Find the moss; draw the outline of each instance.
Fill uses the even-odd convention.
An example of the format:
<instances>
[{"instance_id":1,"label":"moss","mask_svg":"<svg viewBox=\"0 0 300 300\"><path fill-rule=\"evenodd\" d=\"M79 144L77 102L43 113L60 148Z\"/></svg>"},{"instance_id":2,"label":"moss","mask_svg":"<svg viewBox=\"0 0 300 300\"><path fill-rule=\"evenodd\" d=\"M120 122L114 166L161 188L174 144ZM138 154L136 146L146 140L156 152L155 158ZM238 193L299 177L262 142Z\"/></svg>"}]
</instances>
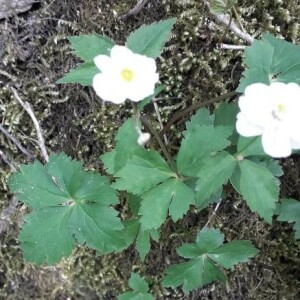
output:
<instances>
[{"instance_id":1,"label":"moss","mask_svg":"<svg viewBox=\"0 0 300 300\"><path fill-rule=\"evenodd\" d=\"M130 9L135 1L130 0L118 1L68 0L54 1L47 0L42 4L37 4L32 11L2 22L0 26L2 33L1 39L5 47L1 54L1 67L6 73L0 74L0 112L2 125L20 140L24 146L40 158L35 140L36 135L30 119L23 111L13 97L9 87L14 85L22 99L30 102L43 129L47 145L51 152L64 151L74 157L83 159L87 166L100 170L99 155L113 148L113 139L117 129L130 114L130 108L126 105L119 107L101 102L90 88L73 85L58 85L54 82L80 61L72 55L66 36L95 32L106 35L122 44L129 32L143 24L174 16L178 18L175 28L163 54L159 60L161 81L168 86L159 103L163 121L167 121L173 113L199 100L205 100L234 89L237 85L243 68L242 53L216 49L217 43L221 40L227 43L239 44L244 43L229 32L224 35L224 27L215 23L201 0L152 0L138 15L123 22L115 18ZM164 225L160 244L153 243L151 252L143 264L139 259L136 251L132 246L123 253L100 257L93 251L78 247L71 257L54 267L35 267L23 261L16 238L24 210L21 205L9 229L0 236L0 264L3 271L0 277L0 298L27 299L39 298L54 299L114 299L117 294L127 288L127 281L132 270L140 272L150 283L151 292L159 299L272 299L276 298L295 299L299 283L296 274L298 262L295 255L299 249L299 243L292 240L290 226L277 223L271 228L249 211L243 201L233 194L223 201L214 224L222 229L227 239L250 239L262 252L248 264L243 264L229 274L229 285L214 284L184 296L181 290L165 289L159 284L166 266L179 261L175 248L183 242L192 241L198 229L204 225L209 209L199 214L190 211L182 221L175 224L170 221ZM241 0L237 8L246 30L257 37L265 30L299 44L299 6L295 0L279 1L257 1ZM296 184L299 180L299 164L292 159L285 162L287 171L281 195L299 197L299 190ZM1 160L0 177L0 210L7 206L10 198L6 184L10 170ZM1 149L17 163L26 162L25 158L10 141L0 135ZM167 134L175 146L181 134L182 123ZM158 127L153 108L148 106L147 112Z\"/></svg>"}]
</instances>

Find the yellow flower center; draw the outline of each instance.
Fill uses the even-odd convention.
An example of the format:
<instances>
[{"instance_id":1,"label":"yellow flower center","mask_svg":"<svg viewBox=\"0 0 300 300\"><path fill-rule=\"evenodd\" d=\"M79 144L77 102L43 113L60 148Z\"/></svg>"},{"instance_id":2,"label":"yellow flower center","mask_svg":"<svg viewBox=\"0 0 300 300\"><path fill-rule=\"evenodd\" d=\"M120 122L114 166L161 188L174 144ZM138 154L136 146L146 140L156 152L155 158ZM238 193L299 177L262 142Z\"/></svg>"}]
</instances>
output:
<instances>
[{"instance_id":1,"label":"yellow flower center","mask_svg":"<svg viewBox=\"0 0 300 300\"><path fill-rule=\"evenodd\" d=\"M273 109L272 113L273 117L277 120L282 121L286 112L286 108L284 104L280 103L279 104L278 103L274 109Z\"/></svg>"},{"instance_id":2,"label":"yellow flower center","mask_svg":"<svg viewBox=\"0 0 300 300\"><path fill-rule=\"evenodd\" d=\"M128 82L132 81L135 75L133 71L127 68L124 68L121 72L121 76L124 81Z\"/></svg>"}]
</instances>

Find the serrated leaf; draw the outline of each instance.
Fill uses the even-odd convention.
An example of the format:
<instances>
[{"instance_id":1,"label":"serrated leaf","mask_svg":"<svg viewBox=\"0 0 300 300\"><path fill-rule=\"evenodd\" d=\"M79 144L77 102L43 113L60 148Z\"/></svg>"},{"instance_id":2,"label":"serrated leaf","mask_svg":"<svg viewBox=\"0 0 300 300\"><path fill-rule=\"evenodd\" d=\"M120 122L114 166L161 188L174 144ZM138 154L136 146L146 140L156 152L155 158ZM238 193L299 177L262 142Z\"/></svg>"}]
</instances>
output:
<instances>
[{"instance_id":1,"label":"serrated leaf","mask_svg":"<svg viewBox=\"0 0 300 300\"><path fill-rule=\"evenodd\" d=\"M98 35L81 35L79 36L72 36L68 37L68 39L74 49L74 53L85 61L93 61L94 57L98 55L109 55L110 53L111 48L113 47L115 43L107 37ZM99 69L98 72L99 74Z\"/></svg>"},{"instance_id":2,"label":"serrated leaf","mask_svg":"<svg viewBox=\"0 0 300 300\"><path fill-rule=\"evenodd\" d=\"M18 237L20 242L24 257L28 261L33 261L38 265L44 262L48 264L54 264L59 261L62 257L66 257L70 255L73 249L75 242L74 238L70 234L68 228L68 222L70 211L70 207L62 207L58 208L54 207L49 207L29 214L25 219L25 223Z\"/></svg>"},{"instance_id":3,"label":"serrated leaf","mask_svg":"<svg viewBox=\"0 0 300 300\"><path fill-rule=\"evenodd\" d=\"M131 193L136 194L141 194L155 186L171 177L175 176L159 153L151 150L146 150L141 148L139 151L136 151L132 158L126 163L125 167L114 175L118 178L113 186L117 189L121 190L125 190Z\"/></svg>"},{"instance_id":4,"label":"serrated leaf","mask_svg":"<svg viewBox=\"0 0 300 300\"><path fill-rule=\"evenodd\" d=\"M141 276L136 273L131 273L131 276L129 280L129 286L135 291L131 292L126 292L118 296L118 300L154 300L153 296L152 295L148 293L149 289L148 283Z\"/></svg>"},{"instance_id":5,"label":"serrated leaf","mask_svg":"<svg viewBox=\"0 0 300 300\"><path fill-rule=\"evenodd\" d=\"M142 216L140 221L143 230L150 229L156 229L160 227L165 220L168 214L168 211L173 220L176 221L184 215L188 210L190 205L194 203L194 193L191 189L178 179L169 179L147 192L142 195L142 199L141 207L139 213Z\"/></svg>"},{"instance_id":6,"label":"serrated leaf","mask_svg":"<svg viewBox=\"0 0 300 300\"><path fill-rule=\"evenodd\" d=\"M273 222L272 221L272 217L274 213L279 194L279 189L278 184L272 173L266 168L249 160L245 159L239 163L240 172L239 187L241 194L246 201L251 210L256 212L269 223Z\"/></svg>"},{"instance_id":7,"label":"serrated leaf","mask_svg":"<svg viewBox=\"0 0 300 300\"><path fill-rule=\"evenodd\" d=\"M44 166L37 162L20 168L20 172L13 175L9 182L10 188L12 192L16 193L19 199L37 211L32 212L34 217L28 216L29 224L24 226L24 234L21 230L20 239L22 240L21 247L25 253L31 252L30 260L40 263L42 258L45 262L52 263L66 253L69 253L69 248L63 251L65 244L60 240L61 245L58 245L55 233L64 233L64 237L68 240L65 236L68 231L69 235L69 241L75 236L76 242L81 244L85 243L91 247L101 252L115 251L120 250L124 247L125 243L120 232L123 226L117 215L118 214L114 209L108 206L119 203L115 192L110 186L107 178L91 172L85 172L82 166L79 162L72 160L63 153L59 155L51 155L48 163ZM32 242L34 235L38 236L35 232L37 228L45 234L49 229L49 233L46 240L44 235L38 242L40 249L40 253L34 250L36 246ZM54 209L57 213L57 220L52 215ZM56 247L48 247L52 242ZM49 214L49 223L47 223L47 214ZM44 228L47 224L52 228ZM30 225L34 223L36 228ZM63 214L67 209L68 213Z\"/></svg>"},{"instance_id":8,"label":"serrated leaf","mask_svg":"<svg viewBox=\"0 0 300 300\"><path fill-rule=\"evenodd\" d=\"M158 57L162 51L164 45L177 19L173 18L162 21L153 23L149 25L144 25L135 31L130 34L125 45L134 52L154 58Z\"/></svg>"},{"instance_id":9,"label":"serrated leaf","mask_svg":"<svg viewBox=\"0 0 300 300\"><path fill-rule=\"evenodd\" d=\"M211 112L206 108L200 108L191 118L186 124L186 131L183 132L184 136L189 132L195 131L202 125L213 125L215 120L215 115L209 113Z\"/></svg>"},{"instance_id":10,"label":"serrated leaf","mask_svg":"<svg viewBox=\"0 0 300 300\"><path fill-rule=\"evenodd\" d=\"M237 147L238 154L244 157L253 156L266 156L266 154L263 149L261 139L261 137L247 137L239 136Z\"/></svg>"},{"instance_id":11,"label":"serrated leaf","mask_svg":"<svg viewBox=\"0 0 300 300\"><path fill-rule=\"evenodd\" d=\"M286 221L290 223L296 222L293 226L293 228L295 231L295 237L296 239L300 239L300 202L294 199L283 199L279 205L278 203L278 211L277 211L279 215L277 219L279 221Z\"/></svg>"},{"instance_id":12,"label":"serrated leaf","mask_svg":"<svg viewBox=\"0 0 300 300\"><path fill-rule=\"evenodd\" d=\"M197 130L187 133L181 144L177 158L177 166L180 173L187 176L191 176L195 177L201 168L204 160L208 156L214 152L220 151L230 145L230 142L227 138L231 135L232 131L229 127L220 126L216 127L203 125L198 127Z\"/></svg>"},{"instance_id":13,"label":"serrated leaf","mask_svg":"<svg viewBox=\"0 0 300 300\"><path fill-rule=\"evenodd\" d=\"M104 165L105 171L110 174L114 174L115 166L115 162L116 150L114 149L113 151L107 152L100 156L100 158Z\"/></svg>"},{"instance_id":14,"label":"serrated leaf","mask_svg":"<svg viewBox=\"0 0 300 300\"><path fill-rule=\"evenodd\" d=\"M251 257L257 254L258 251L252 245L249 241L236 241L223 244L224 240L224 235L217 229L211 229L205 228L199 232L195 244L185 244L178 248L177 251L180 255L186 258L192 258L192 260L180 264L176 264L169 267L165 270L166 275L163 282L164 287L165 286L177 287L183 284L183 291L188 292L194 289L200 288L205 285L217 280L222 282L226 281L226 277L219 267L219 265L225 268L231 268L236 264L240 262L246 262Z\"/></svg>"},{"instance_id":15,"label":"serrated leaf","mask_svg":"<svg viewBox=\"0 0 300 300\"><path fill-rule=\"evenodd\" d=\"M136 124L134 118L131 118L124 122L124 123L118 131L118 132L115 139L116 140L116 144L115 151L116 151L114 169L114 173L118 172L121 169L125 166L128 160L132 157L136 150L141 149L141 145L140 147L137 142L139 136L135 128Z\"/></svg>"},{"instance_id":16,"label":"serrated leaf","mask_svg":"<svg viewBox=\"0 0 300 300\"><path fill-rule=\"evenodd\" d=\"M255 256L259 251L253 247L252 242L244 240L240 241L233 241L223 245L218 248L207 253L207 256L211 259L216 262L223 267L227 269L233 268L237 264L241 262L248 262L249 258Z\"/></svg>"},{"instance_id":17,"label":"serrated leaf","mask_svg":"<svg viewBox=\"0 0 300 300\"><path fill-rule=\"evenodd\" d=\"M201 196L202 201L205 201L210 198L212 194L216 192L222 185L227 183L233 172L236 166L237 162L233 156L226 152L220 152L215 155L206 158L201 169L200 170L197 175L198 178L197 183L196 190ZM203 204L198 201L198 205Z\"/></svg>"},{"instance_id":18,"label":"serrated leaf","mask_svg":"<svg viewBox=\"0 0 300 300\"><path fill-rule=\"evenodd\" d=\"M289 42L276 38L269 34L264 34L263 39L259 41L255 40L252 45L245 50L245 61L248 67L248 68L244 73L237 91L243 93L247 86L253 83L259 82L269 84L272 82L277 81L286 83L293 82L300 84L300 45L295 45Z\"/></svg>"},{"instance_id":19,"label":"serrated leaf","mask_svg":"<svg viewBox=\"0 0 300 300\"><path fill-rule=\"evenodd\" d=\"M70 70L65 76L55 82L59 84L66 83L78 83L84 86L88 86L92 85L93 79L93 78L96 74L100 73L100 71L95 65L93 62L87 62L79 65L74 69Z\"/></svg>"}]
</instances>

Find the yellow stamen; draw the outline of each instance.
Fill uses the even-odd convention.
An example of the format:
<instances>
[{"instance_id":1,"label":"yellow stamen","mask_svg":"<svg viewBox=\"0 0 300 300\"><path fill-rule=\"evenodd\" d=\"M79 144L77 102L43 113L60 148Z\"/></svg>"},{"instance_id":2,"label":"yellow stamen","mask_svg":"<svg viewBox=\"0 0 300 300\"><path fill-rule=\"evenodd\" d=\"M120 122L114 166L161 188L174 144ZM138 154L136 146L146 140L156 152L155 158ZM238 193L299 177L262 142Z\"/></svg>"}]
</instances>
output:
<instances>
[{"instance_id":1,"label":"yellow stamen","mask_svg":"<svg viewBox=\"0 0 300 300\"><path fill-rule=\"evenodd\" d=\"M133 80L131 79L133 79L135 75L133 71L127 68L123 69L121 72L121 76L124 81L129 82Z\"/></svg>"},{"instance_id":2,"label":"yellow stamen","mask_svg":"<svg viewBox=\"0 0 300 300\"><path fill-rule=\"evenodd\" d=\"M277 106L279 114L280 113L285 113L285 106L283 104L278 104Z\"/></svg>"}]
</instances>

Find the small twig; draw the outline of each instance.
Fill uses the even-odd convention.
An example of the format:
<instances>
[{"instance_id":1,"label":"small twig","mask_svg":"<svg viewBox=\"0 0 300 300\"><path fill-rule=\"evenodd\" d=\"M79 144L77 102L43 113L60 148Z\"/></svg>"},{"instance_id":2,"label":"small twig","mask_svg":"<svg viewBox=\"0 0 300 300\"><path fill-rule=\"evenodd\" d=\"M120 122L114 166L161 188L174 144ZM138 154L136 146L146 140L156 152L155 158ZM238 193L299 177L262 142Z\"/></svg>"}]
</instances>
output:
<instances>
[{"instance_id":1,"label":"small twig","mask_svg":"<svg viewBox=\"0 0 300 300\"><path fill-rule=\"evenodd\" d=\"M232 9L234 13L236 18L241 30L245 33L245 30L243 26L239 15L234 5L232 8Z\"/></svg>"},{"instance_id":2,"label":"small twig","mask_svg":"<svg viewBox=\"0 0 300 300\"><path fill-rule=\"evenodd\" d=\"M0 129L6 137L10 139L19 149L22 152L29 157L29 159L33 160L34 158L34 156L26 149L22 146L18 140L14 137L4 128L3 128L1 124L0 125Z\"/></svg>"},{"instance_id":3,"label":"small twig","mask_svg":"<svg viewBox=\"0 0 300 300\"><path fill-rule=\"evenodd\" d=\"M159 111L158 105L154 100L153 103L155 110L159 123L161 130L163 129L163 124L160 112ZM168 139L166 134L163 135L163 136L165 144L168 145Z\"/></svg>"},{"instance_id":4,"label":"small twig","mask_svg":"<svg viewBox=\"0 0 300 300\"><path fill-rule=\"evenodd\" d=\"M238 95L238 93L234 91L233 91L223 95L219 96L215 98L202 102L198 102L194 104L175 114L165 126L164 129L160 132L160 136L163 136L177 120L181 119L182 117L192 111L204 106L215 103L216 102L224 99L234 97L232 96Z\"/></svg>"},{"instance_id":5,"label":"small twig","mask_svg":"<svg viewBox=\"0 0 300 300\"><path fill-rule=\"evenodd\" d=\"M221 49L236 50L245 50L247 46L243 45L234 45L221 43L221 44L218 45L218 48Z\"/></svg>"},{"instance_id":6,"label":"small twig","mask_svg":"<svg viewBox=\"0 0 300 300\"><path fill-rule=\"evenodd\" d=\"M23 102L16 91L12 86L11 89L15 97L22 106L24 108L31 118L33 122L37 133L38 143L40 149L43 157L44 157L45 161L48 162L49 158L45 145L45 141L41 132L41 129L39 123L36 118L30 105L28 102Z\"/></svg>"},{"instance_id":7,"label":"small twig","mask_svg":"<svg viewBox=\"0 0 300 300\"><path fill-rule=\"evenodd\" d=\"M124 20L131 16L133 16L139 13L143 8L149 0L139 0L137 4L130 10L126 13L120 16L119 19Z\"/></svg>"},{"instance_id":8,"label":"small twig","mask_svg":"<svg viewBox=\"0 0 300 300\"><path fill-rule=\"evenodd\" d=\"M0 155L4 162L9 165L9 166L13 172L16 172L17 169L15 165L5 154L5 153L0 150Z\"/></svg>"},{"instance_id":9,"label":"small twig","mask_svg":"<svg viewBox=\"0 0 300 300\"><path fill-rule=\"evenodd\" d=\"M229 20L227 16L223 14L219 14L221 15L215 15L216 19L220 22L224 24L229 27L234 34L250 44L252 44L254 40L254 38L247 33L244 32L239 29L235 22Z\"/></svg>"},{"instance_id":10,"label":"small twig","mask_svg":"<svg viewBox=\"0 0 300 300\"><path fill-rule=\"evenodd\" d=\"M209 217L209 218L204 227L207 227L211 221L212 221L216 214L220 206L222 199L220 199L216 206L214 210Z\"/></svg>"}]
</instances>

